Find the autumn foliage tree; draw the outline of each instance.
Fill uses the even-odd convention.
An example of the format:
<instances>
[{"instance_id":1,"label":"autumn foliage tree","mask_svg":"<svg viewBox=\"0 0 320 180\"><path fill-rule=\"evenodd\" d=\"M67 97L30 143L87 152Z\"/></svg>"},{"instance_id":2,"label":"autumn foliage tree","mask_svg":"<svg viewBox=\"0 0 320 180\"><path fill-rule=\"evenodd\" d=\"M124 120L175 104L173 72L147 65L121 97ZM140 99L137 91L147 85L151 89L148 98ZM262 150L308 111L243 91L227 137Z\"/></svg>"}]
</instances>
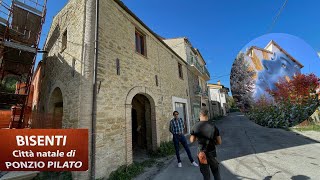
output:
<instances>
[{"instance_id":1,"label":"autumn foliage tree","mask_svg":"<svg viewBox=\"0 0 320 180\"><path fill-rule=\"evenodd\" d=\"M312 74L298 74L294 76L291 80L287 80L286 78L281 78L278 83L275 84L277 90L273 90L267 89L268 93L273 96L274 100L278 103L282 101L288 101L291 103L298 103L300 104L306 102L307 99L312 98L315 92L317 87L319 86L319 82L317 77L315 74L311 73Z\"/></svg>"},{"instance_id":2,"label":"autumn foliage tree","mask_svg":"<svg viewBox=\"0 0 320 180\"><path fill-rule=\"evenodd\" d=\"M262 96L258 101L255 102L255 107L247 114L249 118L258 124L269 127L276 128L286 128L297 125L308 118L315 110L319 105L319 100L317 95L315 94L316 90L319 86L319 79L313 73L309 74L299 74L295 75L292 79L280 79L276 85L276 89L272 90L268 89L267 92L274 97L273 102Z\"/></svg>"}]
</instances>

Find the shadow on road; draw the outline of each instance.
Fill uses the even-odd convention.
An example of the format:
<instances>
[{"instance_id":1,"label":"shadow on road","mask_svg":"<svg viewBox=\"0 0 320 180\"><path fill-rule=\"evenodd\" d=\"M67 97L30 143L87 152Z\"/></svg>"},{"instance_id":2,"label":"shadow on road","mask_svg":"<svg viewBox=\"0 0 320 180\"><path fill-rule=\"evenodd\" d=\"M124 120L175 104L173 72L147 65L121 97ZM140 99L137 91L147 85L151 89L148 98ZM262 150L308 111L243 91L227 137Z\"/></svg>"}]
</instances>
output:
<instances>
[{"instance_id":1,"label":"shadow on road","mask_svg":"<svg viewBox=\"0 0 320 180\"><path fill-rule=\"evenodd\" d=\"M275 129L263 127L258 125L251 121L245 116L241 113L231 113L230 115L221 120L216 122L216 126L220 129L220 134L222 138L223 142L218 148L219 159L223 161L252 154L256 154L299 146L310 144L318 143L317 141L313 140L301 135L299 135L293 132L287 131L280 129Z\"/></svg>"},{"instance_id":2,"label":"shadow on road","mask_svg":"<svg viewBox=\"0 0 320 180\"><path fill-rule=\"evenodd\" d=\"M296 176L292 176L291 179L294 180L310 180L311 178L307 176L302 175L298 175Z\"/></svg>"}]
</instances>

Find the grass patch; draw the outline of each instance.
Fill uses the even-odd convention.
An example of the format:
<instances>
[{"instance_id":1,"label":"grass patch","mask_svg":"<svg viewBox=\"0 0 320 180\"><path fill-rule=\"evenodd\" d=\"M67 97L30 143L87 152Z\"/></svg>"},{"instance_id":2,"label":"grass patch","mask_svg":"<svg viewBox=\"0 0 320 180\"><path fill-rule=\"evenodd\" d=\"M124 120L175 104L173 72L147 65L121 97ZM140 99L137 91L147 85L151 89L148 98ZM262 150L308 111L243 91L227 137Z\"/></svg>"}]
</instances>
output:
<instances>
[{"instance_id":1,"label":"grass patch","mask_svg":"<svg viewBox=\"0 0 320 180\"><path fill-rule=\"evenodd\" d=\"M309 124L311 125L303 126L296 126L295 128L291 128L296 130L299 131L315 131L320 132L320 125L318 124Z\"/></svg>"},{"instance_id":2,"label":"grass patch","mask_svg":"<svg viewBox=\"0 0 320 180\"><path fill-rule=\"evenodd\" d=\"M132 179L136 177L144 172L145 168L154 166L154 165L158 167L159 168L164 166L164 162L157 162L156 159L165 157L176 154L175 153L175 149L172 141L168 141L170 142L161 142L160 146L156 151L152 151L148 152L150 159L139 163L138 162L134 162L134 163L128 166L126 165L121 166L115 171L113 171L110 175L108 180L128 180ZM182 148L182 146L180 143L180 148Z\"/></svg>"},{"instance_id":3,"label":"grass patch","mask_svg":"<svg viewBox=\"0 0 320 180\"><path fill-rule=\"evenodd\" d=\"M32 179L35 180L57 180L55 179L60 180L72 180L72 173L70 172L42 172L37 175L37 176Z\"/></svg>"},{"instance_id":4,"label":"grass patch","mask_svg":"<svg viewBox=\"0 0 320 180\"><path fill-rule=\"evenodd\" d=\"M110 175L108 180L130 180L144 172L144 168L151 167L156 164L157 167L161 167L165 164L162 162L158 162L157 163L156 158L168 157L167 156L175 154L175 149L172 141L168 141L170 142L161 142L160 146L156 151L152 151L148 152L148 154L151 159L144 161L140 163L136 162L128 166L124 165L120 167L115 171L113 171Z\"/></svg>"},{"instance_id":5,"label":"grass patch","mask_svg":"<svg viewBox=\"0 0 320 180\"><path fill-rule=\"evenodd\" d=\"M175 149L172 141L168 141L170 142L161 142L160 147L155 151L153 151L149 152L149 156L152 158L159 158L164 157L175 154ZM180 148L181 148L181 144L179 143L180 144Z\"/></svg>"},{"instance_id":6,"label":"grass patch","mask_svg":"<svg viewBox=\"0 0 320 180\"><path fill-rule=\"evenodd\" d=\"M132 164L128 166L124 165L120 167L115 171L113 171L110 175L108 180L128 180L133 178L144 172L144 169L153 165L156 161L154 159L150 159L139 163L135 162Z\"/></svg>"}]
</instances>

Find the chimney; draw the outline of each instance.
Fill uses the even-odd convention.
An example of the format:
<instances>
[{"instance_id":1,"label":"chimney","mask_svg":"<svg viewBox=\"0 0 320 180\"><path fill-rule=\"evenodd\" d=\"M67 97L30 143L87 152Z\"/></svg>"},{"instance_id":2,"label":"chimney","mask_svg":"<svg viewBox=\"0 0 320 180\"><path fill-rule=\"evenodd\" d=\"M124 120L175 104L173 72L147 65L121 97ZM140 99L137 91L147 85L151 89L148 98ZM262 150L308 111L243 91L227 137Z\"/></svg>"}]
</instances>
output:
<instances>
[{"instance_id":1,"label":"chimney","mask_svg":"<svg viewBox=\"0 0 320 180\"><path fill-rule=\"evenodd\" d=\"M217 83L219 85L221 85L220 79Z\"/></svg>"}]
</instances>

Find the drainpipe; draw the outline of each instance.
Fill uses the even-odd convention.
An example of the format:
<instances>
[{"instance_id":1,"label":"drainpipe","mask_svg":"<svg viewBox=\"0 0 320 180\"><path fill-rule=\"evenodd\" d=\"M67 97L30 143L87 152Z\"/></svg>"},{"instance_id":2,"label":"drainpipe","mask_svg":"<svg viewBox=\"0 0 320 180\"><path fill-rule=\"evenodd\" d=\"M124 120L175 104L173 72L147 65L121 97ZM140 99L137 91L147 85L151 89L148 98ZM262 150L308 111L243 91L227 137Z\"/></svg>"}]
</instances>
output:
<instances>
[{"instance_id":1,"label":"drainpipe","mask_svg":"<svg viewBox=\"0 0 320 180\"><path fill-rule=\"evenodd\" d=\"M96 132L96 111L97 107L96 102L97 92L97 88L96 84L97 80L97 64L98 34L98 8L99 0L85 0L85 18L83 48L83 61L82 84L80 87L81 96L80 97L79 127L85 128L89 128L89 164L89 170L86 179L95 179L95 172ZM78 178L82 179L85 177L80 177ZM86 103L80 103L84 101Z\"/></svg>"},{"instance_id":2,"label":"drainpipe","mask_svg":"<svg viewBox=\"0 0 320 180\"><path fill-rule=\"evenodd\" d=\"M92 106L92 134L91 139L92 137L91 144L91 172L91 179L95 180L95 164L96 144L96 125L97 105L97 76L98 56L98 44L99 32L98 27L99 29L99 0L95 0L95 28L94 47L94 57L93 62L94 60L93 69L93 87Z\"/></svg>"}]
</instances>

